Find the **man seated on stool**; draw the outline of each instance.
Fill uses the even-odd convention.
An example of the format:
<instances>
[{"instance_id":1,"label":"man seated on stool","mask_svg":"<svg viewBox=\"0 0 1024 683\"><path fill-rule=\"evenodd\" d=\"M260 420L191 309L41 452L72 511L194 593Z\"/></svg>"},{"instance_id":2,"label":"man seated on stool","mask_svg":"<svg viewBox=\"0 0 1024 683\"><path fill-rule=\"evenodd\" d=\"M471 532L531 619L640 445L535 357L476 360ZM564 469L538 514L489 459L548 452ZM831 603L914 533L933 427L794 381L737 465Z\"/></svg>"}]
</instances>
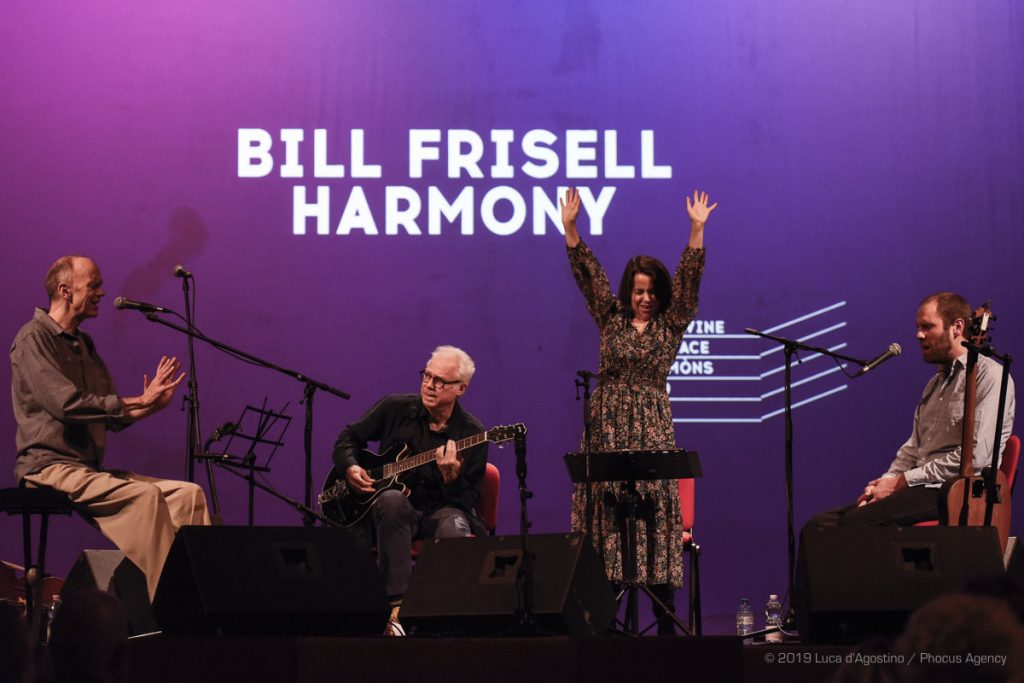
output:
<instances>
[{"instance_id":1,"label":"man seated on stool","mask_svg":"<svg viewBox=\"0 0 1024 683\"><path fill-rule=\"evenodd\" d=\"M886 473L868 483L855 503L823 513L811 519L807 526L904 526L938 518L941 485L959 476L966 373L967 350L962 344L965 339L965 328L972 317L972 309L963 297L952 292L940 292L927 297L919 306L916 317L917 339L921 346L924 361L938 367L926 387L916 409L912 434L900 448ZM1002 368L996 361L980 355L977 364L977 401L974 448L974 474L991 464L994 444L1002 452L1012 431L1015 404L1013 380L1009 381L1002 430L998 444L993 443L998 408Z\"/></svg>"},{"instance_id":2,"label":"man seated on stool","mask_svg":"<svg viewBox=\"0 0 1024 683\"><path fill-rule=\"evenodd\" d=\"M33 319L18 332L11 349L13 408L17 424L15 477L32 485L47 486L65 493L80 514L99 528L145 575L150 599L154 597L162 568L177 530L184 525L210 524L203 490L193 483L157 479L129 472L105 470L103 460L107 429L117 431L167 406L185 375L178 375L180 364L175 358L162 357L151 382L144 374L142 395L122 398L114 390L111 377L90 336L79 328L86 319L96 317L104 292L99 268L91 259L81 256L66 256L57 260L46 275L46 288L50 301L49 312L37 308Z\"/></svg>"},{"instance_id":3,"label":"man seated on stool","mask_svg":"<svg viewBox=\"0 0 1024 683\"><path fill-rule=\"evenodd\" d=\"M348 425L339 435L332 457L338 471L345 472L348 485L363 493L373 493L373 480L356 461L356 455L371 441L378 441L381 453L400 441L407 445L411 456L437 448L436 466L431 464L411 470L403 479L412 491L408 498L397 490L388 490L378 496L369 514L376 534L379 565L385 579L385 589L393 608L386 635L405 635L396 617L410 579L412 568L410 549L413 538L455 537L485 534L485 530L478 513L487 461L487 441L456 454L454 442L486 431L481 422L461 407L457 399L465 394L476 368L472 360L463 350L450 346L439 346L433 353L421 375L420 394L391 394L381 400L357 422Z\"/></svg>"}]
</instances>

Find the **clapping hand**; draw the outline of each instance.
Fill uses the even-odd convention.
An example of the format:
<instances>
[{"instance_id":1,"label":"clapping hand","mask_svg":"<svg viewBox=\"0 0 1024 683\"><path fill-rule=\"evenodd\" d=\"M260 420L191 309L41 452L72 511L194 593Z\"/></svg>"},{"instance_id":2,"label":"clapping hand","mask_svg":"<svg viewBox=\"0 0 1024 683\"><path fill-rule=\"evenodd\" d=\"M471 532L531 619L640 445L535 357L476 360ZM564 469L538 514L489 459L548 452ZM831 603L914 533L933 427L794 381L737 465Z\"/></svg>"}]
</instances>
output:
<instances>
[{"instance_id":1,"label":"clapping hand","mask_svg":"<svg viewBox=\"0 0 1024 683\"><path fill-rule=\"evenodd\" d=\"M144 382L143 403L151 407L152 411L160 410L168 405L177 387L184 379L186 373L181 373L175 380L175 376L180 369L181 363L174 357L162 356L152 381L144 374Z\"/></svg>"}]
</instances>

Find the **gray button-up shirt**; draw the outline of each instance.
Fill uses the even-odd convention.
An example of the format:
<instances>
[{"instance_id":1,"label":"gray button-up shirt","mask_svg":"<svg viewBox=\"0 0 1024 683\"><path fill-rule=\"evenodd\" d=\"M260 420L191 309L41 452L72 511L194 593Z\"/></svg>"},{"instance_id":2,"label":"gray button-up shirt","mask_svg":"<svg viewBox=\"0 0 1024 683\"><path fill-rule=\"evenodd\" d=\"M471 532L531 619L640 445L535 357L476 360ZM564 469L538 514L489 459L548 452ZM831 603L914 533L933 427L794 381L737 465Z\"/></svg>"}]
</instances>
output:
<instances>
[{"instance_id":1,"label":"gray button-up shirt","mask_svg":"<svg viewBox=\"0 0 1024 683\"><path fill-rule=\"evenodd\" d=\"M904 475L909 486L940 487L944 482L959 476L965 392L967 354L963 354L952 365L948 374L940 366L925 388L915 413L913 433L901 447L885 476ZM992 459L1002 371L1002 365L982 355L977 362L977 385L973 457L974 475L990 464ZM1015 390L1012 377L1009 381L999 445L1001 455L1012 430L1015 408Z\"/></svg>"},{"instance_id":2,"label":"gray button-up shirt","mask_svg":"<svg viewBox=\"0 0 1024 683\"><path fill-rule=\"evenodd\" d=\"M83 330L71 335L42 309L37 308L33 319L20 330L11 346L12 384L12 403L17 424L15 476L19 479L56 462L79 462L98 469L102 464L107 428L120 429L133 421L114 389L107 367L96 352L92 339Z\"/></svg>"}]
</instances>

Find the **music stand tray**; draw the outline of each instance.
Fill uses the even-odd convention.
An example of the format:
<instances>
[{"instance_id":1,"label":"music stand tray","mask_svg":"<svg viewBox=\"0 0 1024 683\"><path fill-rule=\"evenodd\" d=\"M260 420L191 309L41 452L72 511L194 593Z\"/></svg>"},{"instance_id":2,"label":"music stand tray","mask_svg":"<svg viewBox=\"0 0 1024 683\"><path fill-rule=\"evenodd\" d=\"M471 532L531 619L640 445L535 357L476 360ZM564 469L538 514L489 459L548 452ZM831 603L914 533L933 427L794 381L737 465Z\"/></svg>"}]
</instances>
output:
<instances>
[{"instance_id":1,"label":"music stand tray","mask_svg":"<svg viewBox=\"0 0 1024 683\"><path fill-rule=\"evenodd\" d=\"M638 450L596 451L589 453L568 453L563 457L571 479L574 483L616 481L636 481L697 478L702 476L698 452L678 449L669 450Z\"/></svg>"}]
</instances>

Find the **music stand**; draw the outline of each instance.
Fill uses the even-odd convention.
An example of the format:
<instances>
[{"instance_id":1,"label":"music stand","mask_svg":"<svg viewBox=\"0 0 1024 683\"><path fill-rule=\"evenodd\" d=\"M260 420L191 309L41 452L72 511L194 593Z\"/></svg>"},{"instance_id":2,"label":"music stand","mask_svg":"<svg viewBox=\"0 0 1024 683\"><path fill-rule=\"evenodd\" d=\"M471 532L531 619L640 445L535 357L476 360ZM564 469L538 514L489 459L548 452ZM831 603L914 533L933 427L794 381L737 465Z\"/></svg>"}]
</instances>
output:
<instances>
[{"instance_id":1,"label":"music stand","mask_svg":"<svg viewBox=\"0 0 1024 683\"><path fill-rule=\"evenodd\" d=\"M244 470L248 488L248 526L254 526L254 492L256 485L255 472L265 473L270 471L270 464L278 448L283 445L283 438L292 418L284 413L288 405L283 406L280 412L275 412L266 408L266 398L261 408L250 405L245 406L238 420L227 433L228 439L221 454L204 453L204 458L227 469ZM244 456L231 455L231 447L236 438L244 444L248 444ZM207 444L206 451L211 442L218 439L213 439ZM263 464L257 464L261 459Z\"/></svg>"},{"instance_id":2,"label":"music stand","mask_svg":"<svg viewBox=\"0 0 1024 683\"><path fill-rule=\"evenodd\" d=\"M312 466L313 400L316 390L325 391L347 400L351 395L292 369L285 368L269 361L248 353L207 336L193 326L184 327L163 319L153 312L146 312L145 317L151 321L198 339L233 357L257 366L271 369L289 376L304 384L305 423L304 428L304 454L305 458L304 495L305 504L295 506L306 514L305 522L312 525L314 519L327 520L311 509ZM194 456L217 464L217 460L206 455L200 454ZM256 487L278 494L257 482ZM282 496L277 496L290 503L294 502ZM225 470L237 474L234 470L228 468ZM215 511L219 509L214 499ZM338 526L331 520L328 524Z\"/></svg>"},{"instance_id":3,"label":"music stand","mask_svg":"<svg viewBox=\"0 0 1024 683\"><path fill-rule=\"evenodd\" d=\"M702 475L698 454L692 451L676 450L624 450L584 453L568 453L563 457L571 480L589 487L591 483L620 481L628 485L623 518L625 542L623 562L623 587L616 599L620 600L625 593L627 597L627 611L622 631L635 636L640 635L636 590L641 590L687 635L693 635L689 628L650 589L646 583L638 581L636 575L636 515L639 498L636 488L636 481L654 481L696 478Z\"/></svg>"}]
</instances>

